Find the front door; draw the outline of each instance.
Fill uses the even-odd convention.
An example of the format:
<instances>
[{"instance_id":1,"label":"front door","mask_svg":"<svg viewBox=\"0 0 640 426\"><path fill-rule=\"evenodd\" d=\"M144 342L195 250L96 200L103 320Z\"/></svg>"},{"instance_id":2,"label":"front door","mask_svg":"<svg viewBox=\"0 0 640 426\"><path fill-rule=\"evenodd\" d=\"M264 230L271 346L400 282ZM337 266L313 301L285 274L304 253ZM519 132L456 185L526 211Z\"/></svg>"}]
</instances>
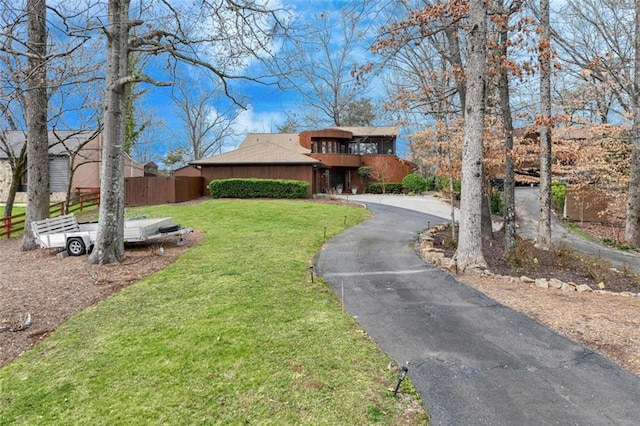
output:
<instances>
[{"instance_id":1,"label":"front door","mask_svg":"<svg viewBox=\"0 0 640 426\"><path fill-rule=\"evenodd\" d=\"M345 189L344 170L340 169L332 169L330 172L330 178L329 185L331 189L340 192Z\"/></svg>"}]
</instances>

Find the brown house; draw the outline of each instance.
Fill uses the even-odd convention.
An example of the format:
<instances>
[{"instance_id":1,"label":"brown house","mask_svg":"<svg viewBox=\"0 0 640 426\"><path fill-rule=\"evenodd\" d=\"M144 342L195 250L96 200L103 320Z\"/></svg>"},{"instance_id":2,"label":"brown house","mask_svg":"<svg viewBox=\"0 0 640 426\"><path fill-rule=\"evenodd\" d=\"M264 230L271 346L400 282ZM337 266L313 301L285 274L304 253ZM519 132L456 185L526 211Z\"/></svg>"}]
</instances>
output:
<instances>
[{"instance_id":1,"label":"brown house","mask_svg":"<svg viewBox=\"0 0 640 426\"><path fill-rule=\"evenodd\" d=\"M191 166L199 168L206 184L215 179L242 178L291 179L310 182L312 194L336 191L361 191L363 183L357 170L364 165L372 168L371 181L399 182L415 168L414 164L396 156L397 127L337 127L321 130L305 131L299 134L249 134L236 150L208 158L190 162Z\"/></svg>"}]
</instances>

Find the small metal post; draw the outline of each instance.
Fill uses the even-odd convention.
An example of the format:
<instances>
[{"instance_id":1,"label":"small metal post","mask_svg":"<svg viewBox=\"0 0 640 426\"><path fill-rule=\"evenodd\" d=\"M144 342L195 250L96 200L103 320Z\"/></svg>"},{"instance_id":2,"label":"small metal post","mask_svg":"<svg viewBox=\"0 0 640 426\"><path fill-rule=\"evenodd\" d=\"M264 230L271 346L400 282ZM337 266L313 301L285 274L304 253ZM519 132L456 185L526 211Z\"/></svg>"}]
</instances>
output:
<instances>
[{"instance_id":1,"label":"small metal post","mask_svg":"<svg viewBox=\"0 0 640 426\"><path fill-rule=\"evenodd\" d=\"M344 218L344 224L346 227L347 221L347 215L345 215Z\"/></svg>"},{"instance_id":2,"label":"small metal post","mask_svg":"<svg viewBox=\"0 0 640 426\"><path fill-rule=\"evenodd\" d=\"M325 225L324 230L324 237L326 240L327 234L327 228Z\"/></svg>"},{"instance_id":3,"label":"small metal post","mask_svg":"<svg viewBox=\"0 0 640 426\"><path fill-rule=\"evenodd\" d=\"M402 381L403 381L406 376L408 372L408 368L407 366L403 366L401 370L401 373L398 379L398 382L393 393L394 398L396 396Z\"/></svg>"},{"instance_id":4,"label":"small metal post","mask_svg":"<svg viewBox=\"0 0 640 426\"><path fill-rule=\"evenodd\" d=\"M312 264L309 268L310 270L310 272L311 282L314 283L314 268Z\"/></svg>"},{"instance_id":5,"label":"small metal post","mask_svg":"<svg viewBox=\"0 0 640 426\"><path fill-rule=\"evenodd\" d=\"M430 221L428 221L427 224L427 229L430 229L431 228L430 223Z\"/></svg>"}]
</instances>

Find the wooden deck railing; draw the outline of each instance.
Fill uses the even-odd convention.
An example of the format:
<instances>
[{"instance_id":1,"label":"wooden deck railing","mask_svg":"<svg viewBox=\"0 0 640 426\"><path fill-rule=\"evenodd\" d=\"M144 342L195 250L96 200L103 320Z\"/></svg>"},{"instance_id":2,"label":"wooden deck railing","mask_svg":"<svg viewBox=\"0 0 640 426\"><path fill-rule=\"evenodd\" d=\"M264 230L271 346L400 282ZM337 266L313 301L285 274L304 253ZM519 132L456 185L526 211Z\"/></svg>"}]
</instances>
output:
<instances>
[{"instance_id":1,"label":"wooden deck railing","mask_svg":"<svg viewBox=\"0 0 640 426\"><path fill-rule=\"evenodd\" d=\"M99 188L89 188L84 187L80 188L76 188L75 196L72 200L55 203L50 206L49 213L49 217L55 217L62 214L71 213L77 214L95 206L99 206L100 202L100 192ZM21 213L7 217L0 218L0 238L9 238L21 234L24 229L26 217L26 213Z\"/></svg>"}]
</instances>

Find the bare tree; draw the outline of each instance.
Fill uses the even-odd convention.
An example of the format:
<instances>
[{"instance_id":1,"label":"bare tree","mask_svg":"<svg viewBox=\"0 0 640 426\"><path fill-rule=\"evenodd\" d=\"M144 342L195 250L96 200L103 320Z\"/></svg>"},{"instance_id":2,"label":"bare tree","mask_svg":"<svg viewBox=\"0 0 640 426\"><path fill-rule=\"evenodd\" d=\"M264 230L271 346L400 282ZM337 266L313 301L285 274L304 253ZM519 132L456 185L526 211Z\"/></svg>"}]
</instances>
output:
<instances>
[{"instance_id":1,"label":"bare tree","mask_svg":"<svg viewBox=\"0 0 640 426\"><path fill-rule=\"evenodd\" d=\"M6 132L0 132L0 150L6 155L11 171L11 182L8 191L4 209L4 217L8 217L12 215L12 213L16 195L20 186L21 180L26 172L26 155L27 147L26 138L20 149L20 151L16 152L15 147L10 144L6 136Z\"/></svg>"},{"instance_id":2,"label":"bare tree","mask_svg":"<svg viewBox=\"0 0 640 426\"><path fill-rule=\"evenodd\" d=\"M540 181L538 231L535 245L544 249L549 249L551 245L551 154L552 147L551 136L552 123L551 94L551 58L552 54L551 41L550 5L548 0L540 0L540 37L538 54L540 66L540 114L539 118L540 150Z\"/></svg>"},{"instance_id":3,"label":"bare tree","mask_svg":"<svg viewBox=\"0 0 640 426\"><path fill-rule=\"evenodd\" d=\"M24 148L19 143L12 147L3 142L0 147L9 158L12 170L12 179L5 210L9 215L17 191L27 167L36 169L27 172L28 188L28 202L23 249L33 248L30 222L49 215L49 158L48 153L51 143L48 130L57 127L64 128L71 113L75 116L70 120L76 128L87 104L80 105L76 100L79 96L79 87L97 77L89 71L95 68L95 61L88 61L92 57L82 50L88 39L83 33L73 31L61 8L46 8L45 2L29 2L14 5L2 0L3 11L0 50L0 70L4 84L1 91L0 112L7 129L17 132L26 130ZM49 35L48 27L55 27L54 36ZM53 19L47 19L47 10L52 10ZM73 4L74 14L79 14L77 5ZM30 153L35 149L39 155ZM31 135L37 132L38 138Z\"/></svg>"},{"instance_id":4,"label":"bare tree","mask_svg":"<svg viewBox=\"0 0 640 426\"><path fill-rule=\"evenodd\" d=\"M485 100L484 95L486 80L487 42L487 0L470 0L468 19L469 34L467 47L468 55L466 71L466 93L462 169L460 227L456 257L459 268L464 271L468 266L487 266L482 251L481 213L483 193L482 189L483 173L483 143Z\"/></svg>"},{"instance_id":5,"label":"bare tree","mask_svg":"<svg viewBox=\"0 0 640 426\"><path fill-rule=\"evenodd\" d=\"M104 140L100 174L101 184L101 202L99 210L99 228L94 249L89 258L90 263L103 264L121 262L125 258L123 241L124 227L124 161L126 133L126 86L137 79L128 76L129 32L134 23L129 20L129 0L110 0L108 4L107 51L107 63L104 129Z\"/></svg>"},{"instance_id":6,"label":"bare tree","mask_svg":"<svg viewBox=\"0 0 640 426\"><path fill-rule=\"evenodd\" d=\"M278 12L268 9L248 0L242 1L224 0L220 2L204 2L199 5L182 4L173 6L165 0L156 5L166 13L161 17L156 16L154 23L142 27L145 22L140 14L140 19L131 19L129 0L108 0L108 21L105 30L108 42L103 151L101 169L101 201L98 233L94 249L89 258L89 263L102 264L119 262L124 259L124 245L123 238L124 218L123 167L125 132L124 120L127 85L137 82L145 82L156 85L164 85L168 83L156 81L141 70L135 74L129 74L128 58L131 51L156 55L166 55L174 70L176 62L184 62L206 69L218 78L224 94L235 102L239 102L230 92L228 81L238 79L265 81L259 77L251 77L233 73L247 66L249 60L261 59L261 55L268 54L275 34L284 28ZM131 33L134 28L140 30L139 35Z\"/></svg>"},{"instance_id":7,"label":"bare tree","mask_svg":"<svg viewBox=\"0 0 640 426\"><path fill-rule=\"evenodd\" d=\"M65 210L69 205L72 200L73 184L74 175L79 168L89 163L96 163L100 161L100 157L92 151L87 152L85 148L91 142L97 138L101 132L101 127L90 131L82 130L61 132L54 129L51 132L51 147L59 145L69 157L67 172L68 170L65 200Z\"/></svg>"},{"instance_id":8,"label":"bare tree","mask_svg":"<svg viewBox=\"0 0 640 426\"><path fill-rule=\"evenodd\" d=\"M27 54L28 67L26 103L27 147L27 179L28 183L27 194L27 208L22 250L31 250L37 246L29 223L48 217L50 200L49 193L49 174L47 114L48 101L47 82L47 40L46 7L45 0L27 0L28 31Z\"/></svg>"},{"instance_id":9,"label":"bare tree","mask_svg":"<svg viewBox=\"0 0 640 426\"><path fill-rule=\"evenodd\" d=\"M628 194L625 233L625 240L637 247L640 246L640 0L635 0L635 53L634 64L635 68L634 77L634 88L635 92L632 98L634 103L632 132L631 136L633 144Z\"/></svg>"},{"instance_id":10,"label":"bare tree","mask_svg":"<svg viewBox=\"0 0 640 426\"><path fill-rule=\"evenodd\" d=\"M631 113L633 108L633 97L634 19L633 0L566 0L560 10L555 16L552 34L559 53L559 60L563 67L562 90L557 93L562 106L572 119L581 124L587 121L606 123L626 113Z\"/></svg>"},{"instance_id":11,"label":"bare tree","mask_svg":"<svg viewBox=\"0 0 640 426\"><path fill-rule=\"evenodd\" d=\"M173 98L178 110L178 115L182 123L184 137L180 138L179 146L184 148L188 157L184 160L198 160L213 155L221 153L228 138L235 136L233 124L238 114L238 105L224 101L219 89L204 87L200 84L196 86L183 83L176 86Z\"/></svg>"},{"instance_id":12,"label":"bare tree","mask_svg":"<svg viewBox=\"0 0 640 426\"><path fill-rule=\"evenodd\" d=\"M24 136L24 142L19 148L10 143L4 130L0 135L0 151L3 152L8 161L11 172L11 180L5 202L4 216L7 217L12 215L15 198L21 183L21 181L27 170L27 152L26 133ZM0 88L0 116L7 130L17 132L19 131L11 106L12 102L15 109L23 112L24 94L18 85L10 90L13 95L9 95L3 88ZM11 86L15 81L10 77L17 75L13 67L13 62L8 55L3 55L1 59L3 66L3 79L5 86Z\"/></svg>"},{"instance_id":13,"label":"bare tree","mask_svg":"<svg viewBox=\"0 0 640 426\"><path fill-rule=\"evenodd\" d=\"M319 127L325 124L340 126L345 125L346 108L350 104L360 101L366 92L366 78L358 80L354 74L355 57L359 57L363 38L370 36L373 18L377 12L377 2L365 1L349 1L340 11L323 11L314 15L309 24L297 29L298 33L294 35L293 46L289 46L291 53L287 54L288 61L280 64L282 73L289 85L299 93L303 100L305 111L303 119L310 126Z\"/></svg>"}]
</instances>

